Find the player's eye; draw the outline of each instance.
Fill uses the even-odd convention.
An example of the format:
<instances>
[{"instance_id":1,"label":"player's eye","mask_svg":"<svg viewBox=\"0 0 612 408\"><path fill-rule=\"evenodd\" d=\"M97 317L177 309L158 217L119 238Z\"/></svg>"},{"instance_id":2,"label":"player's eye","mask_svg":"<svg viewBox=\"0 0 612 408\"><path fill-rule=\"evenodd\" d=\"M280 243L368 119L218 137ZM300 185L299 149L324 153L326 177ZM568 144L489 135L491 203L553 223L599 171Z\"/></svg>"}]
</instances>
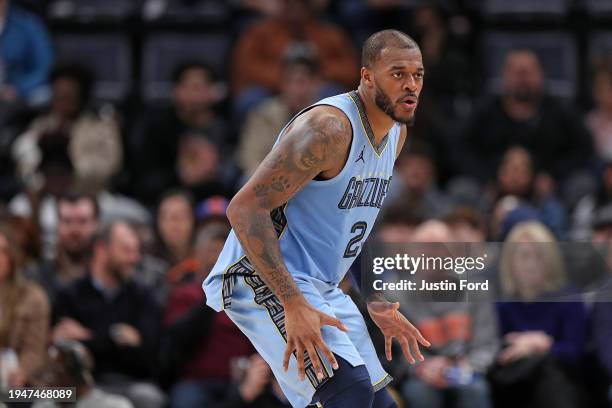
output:
<instances>
[{"instance_id":1,"label":"player's eye","mask_svg":"<svg viewBox=\"0 0 612 408\"><path fill-rule=\"evenodd\" d=\"M403 77L403 73L399 72L396 72L392 73L392 75L393 77L398 79Z\"/></svg>"},{"instance_id":2,"label":"player's eye","mask_svg":"<svg viewBox=\"0 0 612 408\"><path fill-rule=\"evenodd\" d=\"M424 77L424 73L419 73L421 72L415 74L415 78L420 79L422 79Z\"/></svg>"}]
</instances>

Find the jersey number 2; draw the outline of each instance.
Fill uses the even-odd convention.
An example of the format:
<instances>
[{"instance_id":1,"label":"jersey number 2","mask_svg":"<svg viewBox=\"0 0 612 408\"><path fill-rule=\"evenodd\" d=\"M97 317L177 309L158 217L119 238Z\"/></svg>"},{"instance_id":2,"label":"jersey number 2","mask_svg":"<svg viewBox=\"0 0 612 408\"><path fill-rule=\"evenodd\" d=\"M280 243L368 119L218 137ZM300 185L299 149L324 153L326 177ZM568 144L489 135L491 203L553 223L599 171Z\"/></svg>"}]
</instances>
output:
<instances>
[{"instance_id":1,"label":"jersey number 2","mask_svg":"<svg viewBox=\"0 0 612 408\"><path fill-rule=\"evenodd\" d=\"M351 228L351 233L357 233L357 235L350 239L346 247L344 254L344 258L349 258L354 257L358 254L359 244L363 238L367 230L367 223L364 221L357 221Z\"/></svg>"}]
</instances>

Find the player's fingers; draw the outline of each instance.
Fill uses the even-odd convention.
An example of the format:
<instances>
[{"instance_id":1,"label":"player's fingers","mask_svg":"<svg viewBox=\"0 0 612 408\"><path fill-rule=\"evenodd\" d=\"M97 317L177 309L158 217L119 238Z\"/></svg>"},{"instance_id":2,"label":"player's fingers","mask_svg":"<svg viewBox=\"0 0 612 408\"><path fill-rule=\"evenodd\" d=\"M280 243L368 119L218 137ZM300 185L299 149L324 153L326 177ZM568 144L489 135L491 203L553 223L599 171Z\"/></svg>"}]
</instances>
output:
<instances>
[{"instance_id":1,"label":"player's fingers","mask_svg":"<svg viewBox=\"0 0 612 408\"><path fill-rule=\"evenodd\" d=\"M324 313L321 313L322 317L321 318L321 325L325 325L334 326L341 330L342 331L347 332L348 330L347 328L340 320L330 316Z\"/></svg>"},{"instance_id":2,"label":"player's fingers","mask_svg":"<svg viewBox=\"0 0 612 408\"><path fill-rule=\"evenodd\" d=\"M407 360L410 364L414 364L415 362L414 358L411 353L407 339L404 337L399 337L398 340L401 346L404 355Z\"/></svg>"},{"instance_id":3,"label":"player's fingers","mask_svg":"<svg viewBox=\"0 0 612 408\"><path fill-rule=\"evenodd\" d=\"M297 362L298 374L299 379L303 381L305 379L304 358L304 348L299 342L296 348L296 358Z\"/></svg>"},{"instance_id":4,"label":"player's fingers","mask_svg":"<svg viewBox=\"0 0 612 408\"><path fill-rule=\"evenodd\" d=\"M406 332L409 336L414 337L415 337L418 342L422 345L426 347L428 347L432 344L430 342L426 340L417 328L410 324L410 328L408 328Z\"/></svg>"},{"instance_id":5,"label":"player's fingers","mask_svg":"<svg viewBox=\"0 0 612 408\"><path fill-rule=\"evenodd\" d=\"M412 351L416 357L419 361L423 361L425 359L424 358L419 348L418 342L417 341L415 337L411 337L409 341Z\"/></svg>"},{"instance_id":6,"label":"player's fingers","mask_svg":"<svg viewBox=\"0 0 612 408\"><path fill-rule=\"evenodd\" d=\"M324 354L332 366L333 369L338 369L339 367L336 359L334 355L323 340L324 339L320 338L317 344L318 349Z\"/></svg>"},{"instance_id":7,"label":"player's fingers","mask_svg":"<svg viewBox=\"0 0 612 408\"><path fill-rule=\"evenodd\" d=\"M385 336L385 352L387 360L390 361L392 360L392 337L390 336Z\"/></svg>"},{"instance_id":8,"label":"player's fingers","mask_svg":"<svg viewBox=\"0 0 612 408\"><path fill-rule=\"evenodd\" d=\"M283 361L283 368L285 372L288 370L289 363L290 357L294 349L291 342L288 341L284 354Z\"/></svg>"},{"instance_id":9,"label":"player's fingers","mask_svg":"<svg viewBox=\"0 0 612 408\"><path fill-rule=\"evenodd\" d=\"M309 343L306 347L306 349L312 365L315 371L318 380L321 381L324 377L324 373L322 365L320 360L316 351L313 343Z\"/></svg>"}]
</instances>

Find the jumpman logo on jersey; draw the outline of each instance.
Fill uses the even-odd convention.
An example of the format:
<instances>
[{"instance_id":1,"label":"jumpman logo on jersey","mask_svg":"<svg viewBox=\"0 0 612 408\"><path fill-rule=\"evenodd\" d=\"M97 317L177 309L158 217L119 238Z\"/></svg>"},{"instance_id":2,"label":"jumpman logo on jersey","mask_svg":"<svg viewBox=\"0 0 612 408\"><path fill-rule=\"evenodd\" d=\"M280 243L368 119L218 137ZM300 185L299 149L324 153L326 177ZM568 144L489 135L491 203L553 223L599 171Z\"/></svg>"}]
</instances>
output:
<instances>
[{"instance_id":1,"label":"jumpman logo on jersey","mask_svg":"<svg viewBox=\"0 0 612 408\"><path fill-rule=\"evenodd\" d=\"M365 146L366 145L364 145L361 152L359 156L355 162L356 163L360 160L362 160L365 165L364 155L363 157Z\"/></svg>"}]
</instances>

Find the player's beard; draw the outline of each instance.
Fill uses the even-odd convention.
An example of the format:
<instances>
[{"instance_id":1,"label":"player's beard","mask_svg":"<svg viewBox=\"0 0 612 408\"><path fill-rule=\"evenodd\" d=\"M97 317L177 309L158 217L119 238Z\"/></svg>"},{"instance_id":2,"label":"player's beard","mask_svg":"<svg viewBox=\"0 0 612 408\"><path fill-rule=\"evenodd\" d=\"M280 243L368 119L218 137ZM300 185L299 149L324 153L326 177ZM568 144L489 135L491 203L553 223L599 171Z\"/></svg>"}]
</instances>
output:
<instances>
[{"instance_id":1,"label":"player's beard","mask_svg":"<svg viewBox=\"0 0 612 408\"><path fill-rule=\"evenodd\" d=\"M414 125L415 117L414 113L408 118L402 118L398 117L395 113L395 105L390 98L379 86L375 84L375 102L378 107L386 114L391 117L394 121L405 124L410 127Z\"/></svg>"}]
</instances>

